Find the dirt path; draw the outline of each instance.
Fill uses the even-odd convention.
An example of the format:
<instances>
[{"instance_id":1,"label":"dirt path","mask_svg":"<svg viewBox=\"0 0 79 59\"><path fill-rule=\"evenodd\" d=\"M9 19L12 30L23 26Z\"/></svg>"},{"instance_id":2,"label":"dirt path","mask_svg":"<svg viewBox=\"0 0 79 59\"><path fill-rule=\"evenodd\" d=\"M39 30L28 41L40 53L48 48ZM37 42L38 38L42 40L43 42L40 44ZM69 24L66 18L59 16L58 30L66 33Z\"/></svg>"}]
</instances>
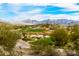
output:
<instances>
[{"instance_id":1,"label":"dirt path","mask_svg":"<svg viewBox=\"0 0 79 59\"><path fill-rule=\"evenodd\" d=\"M25 56L29 55L30 51L30 44L29 43L24 41L20 39L21 40L18 40L14 49L14 50L16 53L14 54L19 55Z\"/></svg>"}]
</instances>

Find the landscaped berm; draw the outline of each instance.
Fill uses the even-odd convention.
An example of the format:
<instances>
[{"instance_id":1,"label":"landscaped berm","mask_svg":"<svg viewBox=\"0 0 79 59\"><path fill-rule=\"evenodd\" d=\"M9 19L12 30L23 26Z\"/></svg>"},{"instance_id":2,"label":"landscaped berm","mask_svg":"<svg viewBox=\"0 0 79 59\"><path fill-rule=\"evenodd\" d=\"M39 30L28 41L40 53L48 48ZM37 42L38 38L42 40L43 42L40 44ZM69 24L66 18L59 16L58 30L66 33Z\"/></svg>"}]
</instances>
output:
<instances>
[{"instance_id":1,"label":"landscaped berm","mask_svg":"<svg viewBox=\"0 0 79 59\"><path fill-rule=\"evenodd\" d=\"M79 54L79 25L75 25L69 26L54 24L46 24L30 25L14 25L7 23L5 23L1 22L0 25L0 56L28 56L26 55L33 56L78 56Z\"/></svg>"}]
</instances>

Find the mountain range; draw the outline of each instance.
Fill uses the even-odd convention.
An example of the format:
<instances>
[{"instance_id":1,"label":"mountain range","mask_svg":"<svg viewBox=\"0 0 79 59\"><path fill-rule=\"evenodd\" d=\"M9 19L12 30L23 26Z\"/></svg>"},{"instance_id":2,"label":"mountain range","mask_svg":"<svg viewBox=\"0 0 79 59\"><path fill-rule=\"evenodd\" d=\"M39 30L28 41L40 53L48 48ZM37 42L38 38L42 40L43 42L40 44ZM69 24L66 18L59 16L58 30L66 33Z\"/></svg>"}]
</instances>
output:
<instances>
[{"instance_id":1,"label":"mountain range","mask_svg":"<svg viewBox=\"0 0 79 59\"><path fill-rule=\"evenodd\" d=\"M28 19L29 20L23 20L22 22L26 23L35 24L58 24L69 25L70 24L71 25L75 24L79 24L79 21L66 19L57 19L53 20L49 19L40 21L36 20L32 20Z\"/></svg>"},{"instance_id":2,"label":"mountain range","mask_svg":"<svg viewBox=\"0 0 79 59\"><path fill-rule=\"evenodd\" d=\"M23 20L19 22L15 22L11 24L15 24L16 26L16 24L21 25L30 25L43 24L57 24L70 25L79 24L79 21L66 19L52 19L54 20L50 19L42 20L41 21L37 20L25 19L27 20ZM0 21L0 22L4 22L6 23L8 22L2 21Z\"/></svg>"}]
</instances>

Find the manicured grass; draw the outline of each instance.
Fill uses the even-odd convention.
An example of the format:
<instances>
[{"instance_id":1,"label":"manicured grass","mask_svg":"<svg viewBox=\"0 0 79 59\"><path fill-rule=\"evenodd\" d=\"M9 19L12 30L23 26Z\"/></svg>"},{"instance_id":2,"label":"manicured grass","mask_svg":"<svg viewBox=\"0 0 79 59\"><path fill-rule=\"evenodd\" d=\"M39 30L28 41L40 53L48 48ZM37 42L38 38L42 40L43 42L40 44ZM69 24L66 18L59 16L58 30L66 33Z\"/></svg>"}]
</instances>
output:
<instances>
[{"instance_id":1,"label":"manicured grass","mask_svg":"<svg viewBox=\"0 0 79 59\"><path fill-rule=\"evenodd\" d=\"M30 32L44 32L44 30L42 29L28 29L25 31Z\"/></svg>"}]
</instances>

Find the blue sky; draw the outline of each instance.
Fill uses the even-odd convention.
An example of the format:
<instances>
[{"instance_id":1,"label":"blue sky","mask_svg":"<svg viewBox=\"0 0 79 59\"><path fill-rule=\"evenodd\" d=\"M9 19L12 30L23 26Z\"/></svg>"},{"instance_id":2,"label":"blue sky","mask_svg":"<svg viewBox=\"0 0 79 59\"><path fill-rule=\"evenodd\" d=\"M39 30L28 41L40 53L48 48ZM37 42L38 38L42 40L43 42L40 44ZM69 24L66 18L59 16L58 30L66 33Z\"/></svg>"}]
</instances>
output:
<instances>
[{"instance_id":1,"label":"blue sky","mask_svg":"<svg viewBox=\"0 0 79 59\"><path fill-rule=\"evenodd\" d=\"M19 3L0 3L0 19L6 20L9 21L21 21L27 19L39 20L48 19L57 19L61 18L59 19L63 18L67 19L78 20L79 18L79 3L73 3L75 4L71 3L70 4L64 3L57 3L42 5L44 4L33 4Z\"/></svg>"}]
</instances>

